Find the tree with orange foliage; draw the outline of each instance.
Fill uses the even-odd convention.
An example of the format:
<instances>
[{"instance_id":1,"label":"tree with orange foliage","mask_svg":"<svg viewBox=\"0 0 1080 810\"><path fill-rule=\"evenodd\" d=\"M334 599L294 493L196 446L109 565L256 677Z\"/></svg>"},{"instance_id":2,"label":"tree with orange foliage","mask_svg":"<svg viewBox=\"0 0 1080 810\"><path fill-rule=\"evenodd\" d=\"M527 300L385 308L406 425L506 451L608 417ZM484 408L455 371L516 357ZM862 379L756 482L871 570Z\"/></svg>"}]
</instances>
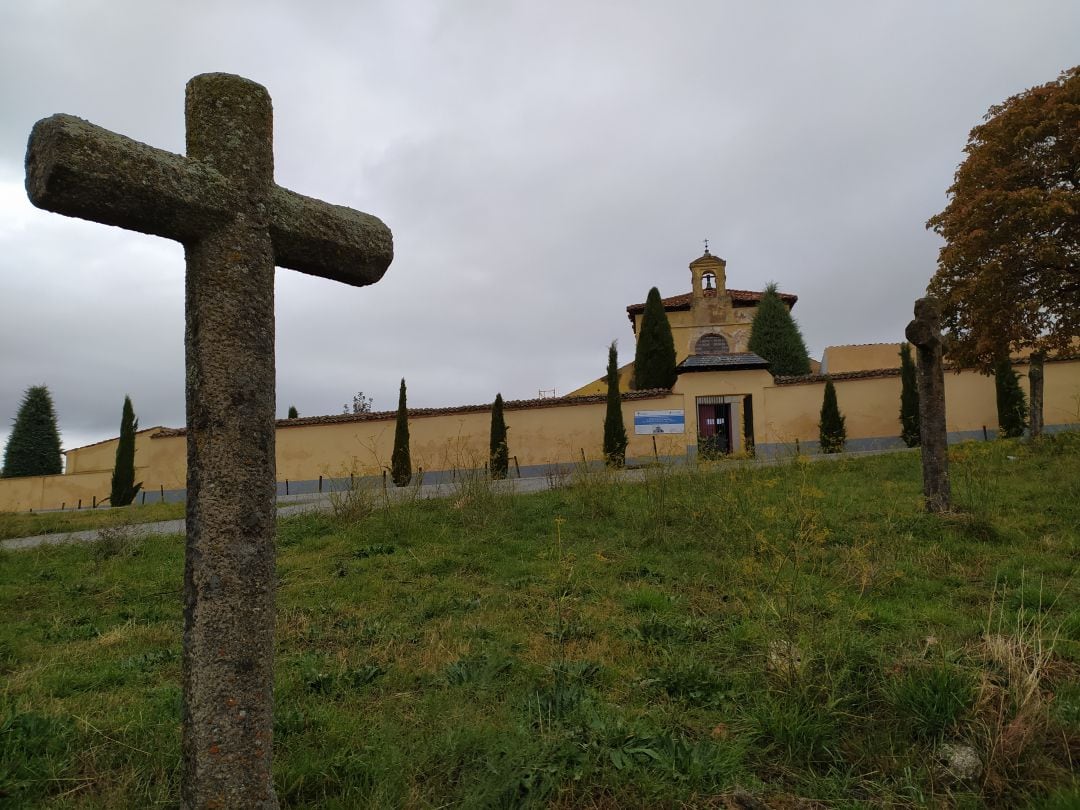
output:
<instances>
[{"instance_id":1,"label":"tree with orange foliage","mask_svg":"<svg viewBox=\"0 0 1080 810\"><path fill-rule=\"evenodd\" d=\"M1070 352L1080 329L1080 66L1065 70L1056 80L1027 90L990 108L983 121L970 132L963 161L956 172L945 210L928 220L927 226L944 238L937 269L927 291L941 302L943 328L949 333L948 356L954 362L989 372L1008 352L1032 351L1032 436L1042 431L1042 359Z\"/></svg>"}]
</instances>

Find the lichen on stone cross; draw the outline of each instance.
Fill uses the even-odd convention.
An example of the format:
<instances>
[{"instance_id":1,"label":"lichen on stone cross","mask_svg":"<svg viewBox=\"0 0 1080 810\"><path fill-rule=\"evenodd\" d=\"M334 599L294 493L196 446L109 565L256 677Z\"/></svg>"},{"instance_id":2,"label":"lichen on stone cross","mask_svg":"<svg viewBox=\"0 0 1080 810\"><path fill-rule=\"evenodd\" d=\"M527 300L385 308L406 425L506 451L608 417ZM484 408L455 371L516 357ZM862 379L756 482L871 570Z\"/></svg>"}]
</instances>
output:
<instances>
[{"instance_id":1,"label":"lichen on stone cross","mask_svg":"<svg viewBox=\"0 0 1080 810\"><path fill-rule=\"evenodd\" d=\"M941 314L938 303L933 298L922 298L915 302L914 311L915 319L908 324L905 335L916 348L918 379L923 488L926 509L930 512L945 512L951 508L951 489L948 470L946 413L943 355L943 341L940 329Z\"/></svg>"},{"instance_id":2,"label":"lichen on stone cross","mask_svg":"<svg viewBox=\"0 0 1080 810\"><path fill-rule=\"evenodd\" d=\"M275 489L274 265L359 286L379 281L393 258L390 230L374 216L312 199L277 186L273 180L272 105L265 87L229 74L203 74L188 82L186 96L187 155L158 150L69 115L56 115L38 122L31 133L26 160L26 186L31 201L39 208L180 241L186 254L186 385L188 465L187 538L184 586L182 800L184 807L278 807L271 779L273 669Z\"/></svg>"}]
</instances>

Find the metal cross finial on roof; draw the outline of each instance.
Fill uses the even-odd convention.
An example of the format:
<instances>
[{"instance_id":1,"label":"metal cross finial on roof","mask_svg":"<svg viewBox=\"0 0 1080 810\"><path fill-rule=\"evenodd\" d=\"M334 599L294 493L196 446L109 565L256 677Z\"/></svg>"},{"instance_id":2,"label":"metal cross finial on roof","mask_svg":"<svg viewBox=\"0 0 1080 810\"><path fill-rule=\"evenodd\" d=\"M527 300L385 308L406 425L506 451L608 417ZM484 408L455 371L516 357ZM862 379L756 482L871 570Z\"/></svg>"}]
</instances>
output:
<instances>
[{"instance_id":1,"label":"metal cross finial on roof","mask_svg":"<svg viewBox=\"0 0 1080 810\"><path fill-rule=\"evenodd\" d=\"M702 241L704 241L705 251L704 251L706 255L709 255L709 243L708 245L709 240L707 238Z\"/></svg>"}]
</instances>

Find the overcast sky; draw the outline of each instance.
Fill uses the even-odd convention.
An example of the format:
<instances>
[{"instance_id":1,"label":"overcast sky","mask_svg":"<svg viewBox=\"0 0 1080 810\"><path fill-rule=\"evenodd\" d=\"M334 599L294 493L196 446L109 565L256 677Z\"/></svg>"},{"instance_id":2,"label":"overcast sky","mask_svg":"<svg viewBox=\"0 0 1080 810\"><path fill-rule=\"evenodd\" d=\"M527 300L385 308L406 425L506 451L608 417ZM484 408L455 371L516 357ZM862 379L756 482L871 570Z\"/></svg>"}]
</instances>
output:
<instances>
[{"instance_id":1,"label":"overcast sky","mask_svg":"<svg viewBox=\"0 0 1080 810\"><path fill-rule=\"evenodd\" d=\"M57 112L73 114L156 147L184 151L183 86L195 73L236 72L267 86L275 105L276 182L290 189L381 216L394 233L396 259L380 284L359 289L279 269L276 284L278 413L295 404L302 415L337 413L358 389L372 396L377 410L395 408L399 378L407 378L410 406L438 406L535 397L541 388L564 393L604 373L607 343L617 338L626 361L634 342L625 309L657 285L665 297L689 291L688 263L703 253L703 239L728 262L729 287L758 290L771 280L800 297L794 312L815 358L828 345L898 340L934 268L939 242L923 225L941 209L968 133L990 106L1080 61L1080 2L1057 2L587 2L150 2L34 0L0 6L0 443L5 441L25 388L44 382L53 393L65 448L117 435L123 394L131 395L142 426L183 426L183 250L177 243L38 211L28 203L23 186L24 145L34 121Z\"/></svg>"}]
</instances>

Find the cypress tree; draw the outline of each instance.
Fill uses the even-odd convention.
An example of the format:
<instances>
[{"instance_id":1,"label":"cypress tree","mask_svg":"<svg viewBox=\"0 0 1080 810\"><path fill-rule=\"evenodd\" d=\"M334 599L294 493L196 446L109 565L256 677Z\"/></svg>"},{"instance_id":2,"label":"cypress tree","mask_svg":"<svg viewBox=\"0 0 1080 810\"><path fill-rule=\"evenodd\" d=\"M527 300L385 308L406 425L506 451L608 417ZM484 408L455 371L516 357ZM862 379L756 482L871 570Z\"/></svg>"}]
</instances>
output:
<instances>
[{"instance_id":1,"label":"cypress tree","mask_svg":"<svg viewBox=\"0 0 1080 810\"><path fill-rule=\"evenodd\" d=\"M648 294L637 338L634 366L634 372L631 387L639 390L655 388L672 388L677 379L675 349L671 328L658 289L654 286Z\"/></svg>"},{"instance_id":2,"label":"cypress tree","mask_svg":"<svg viewBox=\"0 0 1080 810\"><path fill-rule=\"evenodd\" d=\"M134 483L135 469L135 435L138 429L138 422L135 416L130 398L125 396L122 412L122 417L111 484L110 504L115 507L130 505L141 488L141 483Z\"/></svg>"},{"instance_id":3,"label":"cypress tree","mask_svg":"<svg viewBox=\"0 0 1080 810\"><path fill-rule=\"evenodd\" d=\"M907 447L915 447L921 444L919 409L919 397L915 365L912 358L910 344L905 342L901 344L900 356L901 360L901 389L900 410L901 438Z\"/></svg>"},{"instance_id":4,"label":"cypress tree","mask_svg":"<svg viewBox=\"0 0 1080 810\"><path fill-rule=\"evenodd\" d=\"M810 374L810 367L808 353L803 337L788 308L779 296L776 283L770 283L766 288L758 304L751 328L751 334L748 349L769 362L769 370L775 376L793 376Z\"/></svg>"},{"instance_id":5,"label":"cypress tree","mask_svg":"<svg viewBox=\"0 0 1080 810\"><path fill-rule=\"evenodd\" d=\"M291 405L288 410L288 419L295 419L299 417L297 408L293 405Z\"/></svg>"},{"instance_id":6,"label":"cypress tree","mask_svg":"<svg viewBox=\"0 0 1080 810\"><path fill-rule=\"evenodd\" d=\"M819 431L819 441L822 452L827 454L843 452L846 440L845 418L841 415L838 405L835 387L830 379L825 385L823 403L820 414Z\"/></svg>"},{"instance_id":7,"label":"cypress tree","mask_svg":"<svg viewBox=\"0 0 1080 810\"><path fill-rule=\"evenodd\" d=\"M1025 395L1019 383L1019 376L1013 369L1008 356L999 360L995 367L995 381L999 434L1002 438L1014 438L1022 435L1027 425L1027 404Z\"/></svg>"},{"instance_id":8,"label":"cypress tree","mask_svg":"<svg viewBox=\"0 0 1080 810\"><path fill-rule=\"evenodd\" d=\"M58 474L62 472L61 447L57 421L51 397L47 388L43 385L27 389L17 414L4 452L3 477L17 477Z\"/></svg>"},{"instance_id":9,"label":"cypress tree","mask_svg":"<svg viewBox=\"0 0 1080 810\"><path fill-rule=\"evenodd\" d=\"M622 467L625 463L625 455L628 439L623 421L619 388L619 380L616 341L609 346L607 373L607 406L604 423L603 451L607 464L613 467Z\"/></svg>"},{"instance_id":10,"label":"cypress tree","mask_svg":"<svg viewBox=\"0 0 1080 810\"><path fill-rule=\"evenodd\" d=\"M489 465L491 478L502 479L507 476L509 458L507 440L507 429L503 413L503 400L500 393L498 393L492 406L491 417Z\"/></svg>"},{"instance_id":11,"label":"cypress tree","mask_svg":"<svg viewBox=\"0 0 1080 810\"><path fill-rule=\"evenodd\" d=\"M411 480L412 475L409 442L409 433L405 381L402 377L400 387L395 432L394 444L391 462L391 477L394 484L399 487L407 486Z\"/></svg>"}]
</instances>

